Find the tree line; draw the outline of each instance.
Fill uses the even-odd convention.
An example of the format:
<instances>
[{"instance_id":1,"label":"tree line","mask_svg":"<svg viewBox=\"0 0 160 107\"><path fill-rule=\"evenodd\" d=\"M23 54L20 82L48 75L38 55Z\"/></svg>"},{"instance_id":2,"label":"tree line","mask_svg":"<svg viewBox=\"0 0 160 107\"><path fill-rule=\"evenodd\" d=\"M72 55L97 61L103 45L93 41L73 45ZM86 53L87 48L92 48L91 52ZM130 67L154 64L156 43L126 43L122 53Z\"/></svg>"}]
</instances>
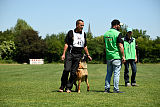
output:
<instances>
[{"instance_id":1,"label":"tree line","mask_svg":"<svg viewBox=\"0 0 160 107\"><path fill-rule=\"evenodd\" d=\"M35 31L31 26L27 24L27 22L21 19L18 19L16 25L13 27L4 31L0 31L0 63L6 62L9 63L17 62L18 63L29 63L29 59L38 59L43 58L46 64L47 63L61 63L61 56L63 51L64 43L65 45L64 40L67 34L63 32L58 34L50 34L52 35L47 34L45 38L43 38L38 35L38 31ZM137 48L138 61L141 63L159 63L160 61L160 38L158 35L156 39L152 40L149 35L147 35L145 30L141 30L135 29L133 31L133 37L136 38ZM93 59L94 60L89 63L105 63L105 52L103 35L93 37L92 33L87 33L87 44L89 52ZM127 35L126 34L126 30L127 26L122 26L121 31L123 36Z\"/></svg>"}]
</instances>

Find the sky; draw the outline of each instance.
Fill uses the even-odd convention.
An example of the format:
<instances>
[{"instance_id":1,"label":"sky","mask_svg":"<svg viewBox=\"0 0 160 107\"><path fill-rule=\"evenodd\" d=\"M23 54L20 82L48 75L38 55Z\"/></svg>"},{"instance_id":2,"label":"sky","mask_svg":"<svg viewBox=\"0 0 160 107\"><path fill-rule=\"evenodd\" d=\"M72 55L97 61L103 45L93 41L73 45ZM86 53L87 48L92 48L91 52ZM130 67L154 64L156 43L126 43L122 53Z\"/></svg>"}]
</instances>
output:
<instances>
[{"instance_id":1,"label":"sky","mask_svg":"<svg viewBox=\"0 0 160 107\"><path fill-rule=\"evenodd\" d=\"M0 0L0 31L4 31L11 28L15 26L17 22L17 19L22 19L26 21L28 25L29 25L35 30L39 32L39 36L42 36L42 38L45 38L47 34L51 35L52 34L57 34L63 32L67 33L70 30L76 28L76 20L80 19L84 20L84 30L86 33L90 22L91 31L94 37L103 35L106 31L110 29L112 20L117 19L121 22L130 27L134 29L139 29L146 30L147 35L149 35L151 39L155 39L158 35L160 38L160 0L78 0L80 1L74 0Z\"/></svg>"}]
</instances>

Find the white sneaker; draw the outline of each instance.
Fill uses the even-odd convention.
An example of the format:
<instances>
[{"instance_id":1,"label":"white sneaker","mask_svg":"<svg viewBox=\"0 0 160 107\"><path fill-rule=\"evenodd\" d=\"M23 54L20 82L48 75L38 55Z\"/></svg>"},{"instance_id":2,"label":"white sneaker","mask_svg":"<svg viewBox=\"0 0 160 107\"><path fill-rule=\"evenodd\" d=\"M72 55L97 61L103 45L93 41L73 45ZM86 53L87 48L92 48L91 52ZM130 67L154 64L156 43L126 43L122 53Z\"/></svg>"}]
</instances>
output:
<instances>
[{"instance_id":1,"label":"white sneaker","mask_svg":"<svg viewBox=\"0 0 160 107\"><path fill-rule=\"evenodd\" d=\"M132 85L129 83L128 83L124 86L129 87Z\"/></svg>"},{"instance_id":2,"label":"white sneaker","mask_svg":"<svg viewBox=\"0 0 160 107\"><path fill-rule=\"evenodd\" d=\"M61 90L60 88L58 92L63 92L62 88Z\"/></svg>"},{"instance_id":3,"label":"white sneaker","mask_svg":"<svg viewBox=\"0 0 160 107\"><path fill-rule=\"evenodd\" d=\"M134 83L132 83L132 86L140 86L138 84Z\"/></svg>"},{"instance_id":4,"label":"white sneaker","mask_svg":"<svg viewBox=\"0 0 160 107\"><path fill-rule=\"evenodd\" d=\"M68 93L72 93L71 92L68 88L66 92Z\"/></svg>"}]
</instances>

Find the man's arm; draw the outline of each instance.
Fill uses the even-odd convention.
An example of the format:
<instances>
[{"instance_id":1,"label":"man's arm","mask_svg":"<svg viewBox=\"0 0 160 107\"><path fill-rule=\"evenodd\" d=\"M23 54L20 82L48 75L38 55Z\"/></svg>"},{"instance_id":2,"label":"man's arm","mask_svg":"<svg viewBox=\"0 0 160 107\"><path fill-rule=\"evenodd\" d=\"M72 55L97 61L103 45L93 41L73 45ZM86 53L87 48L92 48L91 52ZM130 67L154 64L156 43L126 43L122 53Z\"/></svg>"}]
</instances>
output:
<instances>
[{"instance_id":1,"label":"man's arm","mask_svg":"<svg viewBox=\"0 0 160 107\"><path fill-rule=\"evenodd\" d=\"M138 46L135 40L136 45L135 43L136 47L135 45L135 62L137 62L137 52L136 51Z\"/></svg>"},{"instance_id":2,"label":"man's arm","mask_svg":"<svg viewBox=\"0 0 160 107\"><path fill-rule=\"evenodd\" d=\"M120 51L122 55L122 62L125 63L126 61L124 52L124 48L123 43L124 43L122 39L122 34L121 33L118 35L117 42L119 46Z\"/></svg>"},{"instance_id":3,"label":"man's arm","mask_svg":"<svg viewBox=\"0 0 160 107\"><path fill-rule=\"evenodd\" d=\"M84 47L85 52L87 55L90 61L92 60L91 56L89 54L87 46Z\"/></svg>"},{"instance_id":4,"label":"man's arm","mask_svg":"<svg viewBox=\"0 0 160 107\"><path fill-rule=\"evenodd\" d=\"M136 49L135 50L135 62L137 62L137 58Z\"/></svg>"},{"instance_id":5,"label":"man's arm","mask_svg":"<svg viewBox=\"0 0 160 107\"><path fill-rule=\"evenodd\" d=\"M119 43L119 48L122 55L122 62L125 63L126 59L125 60L124 48L122 43Z\"/></svg>"},{"instance_id":6,"label":"man's arm","mask_svg":"<svg viewBox=\"0 0 160 107\"><path fill-rule=\"evenodd\" d=\"M64 47L64 49L62 57L61 57L63 61L65 58L65 54L67 50L68 46L68 44L65 44Z\"/></svg>"}]
</instances>

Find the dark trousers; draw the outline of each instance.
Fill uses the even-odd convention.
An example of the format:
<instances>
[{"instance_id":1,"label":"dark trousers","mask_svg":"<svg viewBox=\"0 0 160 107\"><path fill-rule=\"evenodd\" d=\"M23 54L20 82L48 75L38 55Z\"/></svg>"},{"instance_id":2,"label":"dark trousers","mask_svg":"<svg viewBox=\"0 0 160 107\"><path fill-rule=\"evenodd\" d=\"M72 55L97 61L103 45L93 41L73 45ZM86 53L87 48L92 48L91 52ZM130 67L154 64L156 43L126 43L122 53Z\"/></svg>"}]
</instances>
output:
<instances>
[{"instance_id":1,"label":"dark trousers","mask_svg":"<svg viewBox=\"0 0 160 107\"><path fill-rule=\"evenodd\" d=\"M77 76L76 77L76 72L78 68L80 59L82 56L82 54L76 54L67 52L66 58L65 59L64 68L61 79L61 85L60 89L65 89L63 88L71 89L73 86L74 80L75 80ZM68 78L69 73L70 71L70 77L68 81Z\"/></svg>"},{"instance_id":2,"label":"dark trousers","mask_svg":"<svg viewBox=\"0 0 160 107\"><path fill-rule=\"evenodd\" d=\"M125 61L127 62L123 65L125 65L124 76L125 84L129 83L129 63L131 65L132 73L131 80L131 84L134 83L136 83L135 76L136 78L136 70L137 72L136 67L136 63L134 59L130 59Z\"/></svg>"}]
</instances>

